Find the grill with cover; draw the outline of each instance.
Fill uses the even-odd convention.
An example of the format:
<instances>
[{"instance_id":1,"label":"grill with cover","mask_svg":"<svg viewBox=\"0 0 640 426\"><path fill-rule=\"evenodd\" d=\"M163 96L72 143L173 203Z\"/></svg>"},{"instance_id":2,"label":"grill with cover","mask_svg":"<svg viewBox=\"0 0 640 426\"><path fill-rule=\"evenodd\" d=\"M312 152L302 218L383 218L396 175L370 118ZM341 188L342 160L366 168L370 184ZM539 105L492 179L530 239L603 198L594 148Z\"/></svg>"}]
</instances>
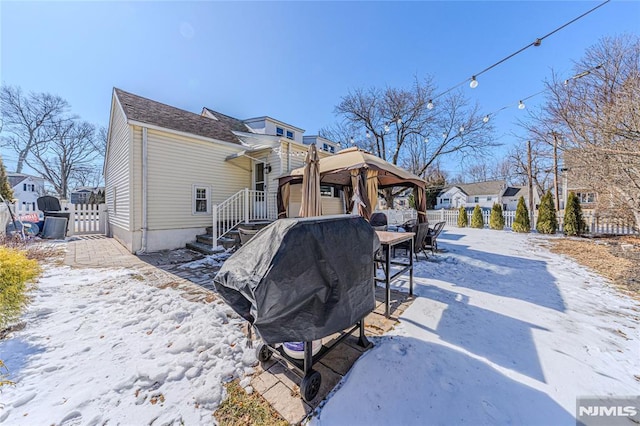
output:
<instances>
[{"instance_id":1,"label":"grill with cover","mask_svg":"<svg viewBox=\"0 0 640 426\"><path fill-rule=\"evenodd\" d=\"M359 327L361 346L370 346L364 335L364 317L375 308L374 279L374 253L379 249L379 241L372 227L362 217L346 215L278 220L261 231L227 260L214 279L216 289L232 308L252 325L265 344L259 348L258 357L261 361L267 360L275 350L274 344L294 341L305 342L304 364L287 359L288 363L301 370L304 375L301 386L301 392L306 401L314 398L320 386L320 375L311 368L314 361L318 360L345 337ZM330 347L325 347L314 357L311 353L311 342L344 330L358 324Z\"/></svg>"}]
</instances>

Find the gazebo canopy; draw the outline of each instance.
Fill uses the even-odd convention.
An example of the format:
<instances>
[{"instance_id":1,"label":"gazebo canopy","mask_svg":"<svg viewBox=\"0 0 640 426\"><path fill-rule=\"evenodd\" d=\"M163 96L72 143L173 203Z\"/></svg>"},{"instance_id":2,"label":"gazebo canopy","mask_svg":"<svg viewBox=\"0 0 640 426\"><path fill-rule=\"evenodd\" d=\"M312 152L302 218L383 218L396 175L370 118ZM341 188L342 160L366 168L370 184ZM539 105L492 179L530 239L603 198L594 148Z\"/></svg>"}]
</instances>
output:
<instances>
[{"instance_id":1,"label":"gazebo canopy","mask_svg":"<svg viewBox=\"0 0 640 426\"><path fill-rule=\"evenodd\" d=\"M418 214L418 220L422 222L426 221L425 181L418 176L367 152L354 147L340 151L335 155L323 158L319 160L320 183L324 184L340 186L345 190L345 208L347 212L357 209L360 215L368 219L377 205L378 189L398 186L403 187L413 187L416 198L416 203ZM278 217L286 217L289 194L289 185L294 184L299 184L303 182L304 167L292 170L291 174L279 177L278 204Z\"/></svg>"},{"instance_id":2,"label":"gazebo canopy","mask_svg":"<svg viewBox=\"0 0 640 426\"><path fill-rule=\"evenodd\" d=\"M321 183L346 186L351 185L351 170L369 169L378 171L378 187L383 188L396 186L415 187L424 187L426 183L423 179L401 168L363 150L354 147L341 150L335 155L320 159L320 169ZM304 167L295 169L288 175L280 177L280 186L286 183L296 184L302 182Z\"/></svg>"}]
</instances>

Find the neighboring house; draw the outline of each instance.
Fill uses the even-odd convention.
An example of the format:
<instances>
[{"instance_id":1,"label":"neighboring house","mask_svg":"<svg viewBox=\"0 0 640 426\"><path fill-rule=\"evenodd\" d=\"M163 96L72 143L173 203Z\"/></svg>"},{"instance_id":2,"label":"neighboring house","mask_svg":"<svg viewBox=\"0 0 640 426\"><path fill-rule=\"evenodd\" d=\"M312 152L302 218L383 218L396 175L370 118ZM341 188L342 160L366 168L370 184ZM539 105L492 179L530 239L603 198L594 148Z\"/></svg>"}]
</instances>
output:
<instances>
[{"instance_id":1,"label":"neighboring house","mask_svg":"<svg viewBox=\"0 0 640 426\"><path fill-rule=\"evenodd\" d=\"M477 205L484 209L490 209L496 203L502 205L503 210L515 210L520 196L524 196L528 206L528 191L527 187L515 186L507 186L505 182L501 180L488 181L464 184L458 184L446 187L436 196L437 202L434 209L455 209L460 207L473 208ZM534 202L536 206L539 205L540 197L540 192L534 189Z\"/></svg>"},{"instance_id":2,"label":"neighboring house","mask_svg":"<svg viewBox=\"0 0 640 426\"><path fill-rule=\"evenodd\" d=\"M42 178L20 173L14 173L8 172L7 175L9 181L9 185L12 187L14 198L17 202L17 204L22 211L37 211L37 199L45 193L45 189L44 186L45 180Z\"/></svg>"},{"instance_id":3,"label":"neighboring house","mask_svg":"<svg viewBox=\"0 0 640 426\"><path fill-rule=\"evenodd\" d=\"M88 187L84 186L73 189L70 194L70 202L73 204L98 204L104 202L104 187Z\"/></svg>"},{"instance_id":4,"label":"neighboring house","mask_svg":"<svg viewBox=\"0 0 640 426\"><path fill-rule=\"evenodd\" d=\"M184 246L213 223L212 208L245 188L265 192L261 197L256 196L254 207L264 209L275 219L277 208L275 202L279 176L303 165L307 149L303 142L304 130L267 116L242 121L205 107L199 115L113 88L104 172L106 200L110 233L132 252L171 249ZM342 213L341 191L331 191L323 196L323 213ZM301 197L300 190L291 189L289 216L296 216L295 207L299 205ZM330 154L320 151L321 158Z\"/></svg>"},{"instance_id":5,"label":"neighboring house","mask_svg":"<svg viewBox=\"0 0 640 426\"><path fill-rule=\"evenodd\" d=\"M518 201L521 196L524 197L525 204L529 209L529 193L528 186L508 186L502 195L502 206L503 210L508 211L512 211L516 210ZM533 192L533 198L535 209L537 209L540 203L541 194L538 189L534 187Z\"/></svg>"},{"instance_id":6,"label":"neighboring house","mask_svg":"<svg viewBox=\"0 0 640 426\"><path fill-rule=\"evenodd\" d=\"M333 154L340 150L340 144L329 140L318 135L311 136L303 136L303 142L305 145L316 144L317 148L328 153Z\"/></svg>"}]
</instances>

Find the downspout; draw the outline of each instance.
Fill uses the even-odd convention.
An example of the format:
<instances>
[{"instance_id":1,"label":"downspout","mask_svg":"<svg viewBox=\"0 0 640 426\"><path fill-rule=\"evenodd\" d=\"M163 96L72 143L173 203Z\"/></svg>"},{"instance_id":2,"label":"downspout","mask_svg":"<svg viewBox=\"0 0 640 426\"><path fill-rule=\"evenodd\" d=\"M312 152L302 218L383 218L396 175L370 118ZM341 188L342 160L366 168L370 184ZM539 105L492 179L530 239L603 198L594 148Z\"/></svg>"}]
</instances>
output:
<instances>
[{"instance_id":1,"label":"downspout","mask_svg":"<svg viewBox=\"0 0 640 426\"><path fill-rule=\"evenodd\" d=\"M142 207L142 237L141 248L137 254L146 253L147 249L147 183L148 168L147 155L147 147L148 137L147 133L148 129L145 127L142 128L142 197L141 201Z\"/></svg>"}]
</instances>

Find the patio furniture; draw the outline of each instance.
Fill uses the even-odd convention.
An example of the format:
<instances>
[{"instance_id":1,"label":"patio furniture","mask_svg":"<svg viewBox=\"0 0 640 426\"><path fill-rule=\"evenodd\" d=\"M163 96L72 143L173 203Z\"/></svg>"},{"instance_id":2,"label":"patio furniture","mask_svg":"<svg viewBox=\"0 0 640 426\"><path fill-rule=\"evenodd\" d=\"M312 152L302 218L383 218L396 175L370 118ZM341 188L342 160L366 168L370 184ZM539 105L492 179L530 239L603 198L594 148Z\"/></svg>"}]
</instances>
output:
<instances>
[{"instance_id":1,"label":"patio furniture","mask_svg":"<svg viewBox=\"0 0 640 426\"><path fill-rule=\"evenodd\" d=\"M381 250L376 253L376 262L381 262L383 266L384 278L375 278L376 282L385 282L385 316L389 319L390 313L390 283L396 280L403 274L409 271L409 295L413 297L413 240L414 234L409 232L401 233L396 232L376 231L378 237L381 245ZM409 258L408 263L395 260L391 260L390 252L402 244L407 244L409 252ZM394 272L392 272L391 265L400 266L403 268Z\"/></svg>"},{"instance_id":2,"label":"patio furniture","mask_svg":"<svg viewBox=\"0 0 640 426\"><path fill-rule=\"evenodd\" d=\"M388 222L387 217L384 213L380 212L376 212L371 215L370 221L369 221L372 227L377 231L386 231L387 229Z\"/></svg>"},{"instance_id":3,"label":"patio furniture","mask_svg":"<svg viewBox=\"0 0 640 426\"><path fill-rule=\"evenodd\" d=\"M428 258L425 251L425 240L429 232L429 225L428 222L418 223L412 227L406 230L414 234L413 245L413 253L415 256L416 260L418 260L418 253L422 252L427 260ZM409 242L404 242L396 245L393 249L403 249L408 252L411 248ZM394 253L395 256L395 250Z\"/></svg>"},{"instance_id":4,"label":"patio furniture","mask_svg":"<svg viewBox=\"0 0 640 426\"><path fill-rule=\"evenodd\" d=\"M62 218L66 219L67 228L65 228L65 232L63 237L68 234L67 230L71 223L71 212L66 211L62 211L61 205L57 197L50 196L42 196L36 199L37 205L39 210L44 212L44 223L42 229L44 234L44 228L47 227L46 222L48 218ZM60 225L61 221L57 221L56 229Z\"/></svg>"},{"instance_id":5,"label":"patio furniture","mask_svg":"<svg viewBox=\"0 0 640 426\"><path fill-rule=\"evenodd\" d=\"M428 233L424 241L424 249L431 249L433 255L437 249L437 239L439 235L442 231L446 223L445 221L441 221L436 223L433 229L430 228Z\"/></svg>"},{"instance_id":6,"label":"patio furniture","mask_svg":"<svg viewBox=\"0 0 640 426\"><path fill-rule=\"evenodd\" d=\"M238 231L240 239L240 244L241 246L246 244L250 240L259 232L259 229L249 229L241 227L238 227Z\"/></svg>"}]
</instances>

